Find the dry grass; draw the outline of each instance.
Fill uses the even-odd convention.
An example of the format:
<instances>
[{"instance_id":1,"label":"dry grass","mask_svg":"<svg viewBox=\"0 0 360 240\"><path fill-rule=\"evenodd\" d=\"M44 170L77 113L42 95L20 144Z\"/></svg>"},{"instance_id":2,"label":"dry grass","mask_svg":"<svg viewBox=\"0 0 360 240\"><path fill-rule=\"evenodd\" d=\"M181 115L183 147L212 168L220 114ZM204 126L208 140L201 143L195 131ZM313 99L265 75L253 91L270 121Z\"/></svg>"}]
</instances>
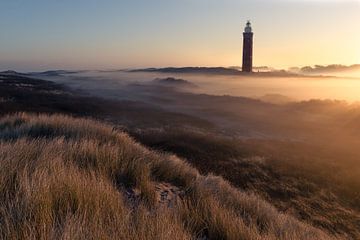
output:
<instances>
[{"instance_id":1,"label":"dry grass","mask_svg":"<svg viewBox=\"0 0 360 240\"><path fill-rule=\"evenodd\" d=\"M51 116L43 115L37 116L23 113L2 118L0 124L0 239L195 239L205 236L210 239L331 239L324 232L302 223L289 216L280 213L267 203L256 196L247 194L235 189L220 177L201 175L184 161L172 155L153 152L136 143L125 134L115 130L110 126L89 120L72 118L60 115ZM179 205L173 208L160 207L155 196L155 186L156 182L166 182L177 186L185 191L185 196ZM141 192L139 204L130 201L125 193L126 189L137 189Z\"/></svg>"},{"instance_id":2,"label":"dry grass","mask_svg":"<svg viewBox=\"0 0 360 240\"><path fill-rule=\"evenodd\" d=\"M221 176L233 184L236 188L259 194L279 210L291 215L309 224L332 234L342 235L346 239L360 239L360 195L358 189L360 189L359 166L360 155L354 146L353 150L348 147L342 150L338 148L314 144L288 141L262 140L253 139L243 140L227 138L217 134L202 133L187 129L168 128L160 130L153 129L129 132L135 139L151 149L160 150L174 153L185 159L198 169L200 173L205 175L211 173Z\"/></svg>"}]
</instances>

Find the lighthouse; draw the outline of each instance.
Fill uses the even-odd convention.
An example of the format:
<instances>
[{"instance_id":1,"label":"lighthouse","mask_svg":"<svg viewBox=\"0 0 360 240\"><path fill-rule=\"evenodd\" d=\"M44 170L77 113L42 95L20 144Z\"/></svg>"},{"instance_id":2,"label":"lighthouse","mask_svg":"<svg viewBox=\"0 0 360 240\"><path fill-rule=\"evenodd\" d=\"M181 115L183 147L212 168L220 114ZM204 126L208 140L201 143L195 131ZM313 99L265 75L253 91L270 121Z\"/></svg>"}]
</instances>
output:
<instances>
[{"instance_id":1,"label":"lighthouse","mask_svg":"<svg viewBox=\"0 0 360 240\"><path fill-rule=\"evenodd\" d=\"M251 25L250 21L248 21L245 28L243 35L243 60L242 71L244 72L248 72L248 73L252 72L253 62L253 34Z\"/></svg>"}]
</instances>

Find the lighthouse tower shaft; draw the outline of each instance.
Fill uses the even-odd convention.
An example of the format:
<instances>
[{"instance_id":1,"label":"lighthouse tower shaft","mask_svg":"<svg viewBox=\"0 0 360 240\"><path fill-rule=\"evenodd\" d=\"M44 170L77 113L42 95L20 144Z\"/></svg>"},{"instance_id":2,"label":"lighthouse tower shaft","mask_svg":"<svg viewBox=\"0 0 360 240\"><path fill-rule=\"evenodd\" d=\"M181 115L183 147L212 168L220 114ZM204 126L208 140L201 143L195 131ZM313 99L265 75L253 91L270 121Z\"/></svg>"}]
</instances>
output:
<instances>
[{"instance_id":1,"label":"lighthouse tower shaft","mask_svg":"<svg viewBox=\"0 0 360 240\"><path fill-rule=\"evenodd\" d=\"M243 60L242 71L245 72L252 72L253 64L253 37L254 33L252 31L251 24L252 23L248 22L247 23L245 30L243 34Z\"/></svg>"}]
</instances>

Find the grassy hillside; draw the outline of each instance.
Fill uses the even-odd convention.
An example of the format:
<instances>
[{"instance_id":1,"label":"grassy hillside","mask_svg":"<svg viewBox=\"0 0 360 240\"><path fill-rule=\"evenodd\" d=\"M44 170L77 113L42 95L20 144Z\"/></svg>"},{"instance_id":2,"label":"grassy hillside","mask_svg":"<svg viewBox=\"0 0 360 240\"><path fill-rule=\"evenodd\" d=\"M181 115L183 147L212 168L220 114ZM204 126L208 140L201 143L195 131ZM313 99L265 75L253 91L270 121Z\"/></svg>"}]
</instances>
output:
<instances>
[{"instance_id":1,"label":"grassy hillside","mask_svg":"<svg viewBox=\"0 0 360 240\"><path fill-rule=\"evenodd\" d=\"M184 129L180 130L168 129L164 131L152 130L130 133L139 141L152 149L171 152L185 158L203 174L212 173L223 177L237 187L248 192L254 192L270 202L278 209L312 225L336 235L341 235L349 239L360 239L360 181L359 177L360 169L358 162L360 155L354 151L332 149L327 146L318 146L304 143L268 140L242 140L222 137L212 134L195 133Z\"/></svg>"},{"instance_id":2,"label":"grassy hillside","mask_svg":"<svg viewBox=\"0 0 360 240\"><path fill-rule=\"evenodd\" d=\"M136 143L124 133L117 131L111 126L89 120L77 119L60 115L49 116L39 115L18 114L0 119L0 239L287 239L331 239L324 232L302 223L290 216L280 213L272 206L255 195L249 195L234 188L220 177L209 175L200 175L197 170L175 156L151 151Z\"/></svg>"}]
</instances>

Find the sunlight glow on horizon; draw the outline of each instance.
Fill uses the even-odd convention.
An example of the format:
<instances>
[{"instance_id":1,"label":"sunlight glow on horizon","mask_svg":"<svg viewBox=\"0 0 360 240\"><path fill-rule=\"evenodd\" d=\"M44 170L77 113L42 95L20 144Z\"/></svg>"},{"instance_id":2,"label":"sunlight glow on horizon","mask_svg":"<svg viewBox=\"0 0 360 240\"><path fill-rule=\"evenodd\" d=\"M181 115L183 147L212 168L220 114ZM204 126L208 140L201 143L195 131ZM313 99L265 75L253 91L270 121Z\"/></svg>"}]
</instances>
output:
<instances>
[{"instance_id":1,"label":"sunlight glow on horizon","mask_svg":"<svg viewBox=\"0 0 360 240\"><path fill-rule=\"evenodd\" d=\"M0 70L10 69L29 70L62 68L67 69L115 69L124 68L182 66L240 66L242 58L242 32L247 19L252 20L255 35L254 40L254 65L288 69L295 66L339 64L349 65L360 63L360 1L290 0L246 0L242 1L226 0L220 2L216 0L181 1L171 0L155 0L150 3L144 0L134 1L124 0L120 1L110 0L103 1L89 0L81 0L74 2L67 0L57 2L42 0L34 0L31 4L21 0L4 0L0 4L4 14L0 15L0 28L7 33L0 36Z\"/></svg>"}]
</instances>

